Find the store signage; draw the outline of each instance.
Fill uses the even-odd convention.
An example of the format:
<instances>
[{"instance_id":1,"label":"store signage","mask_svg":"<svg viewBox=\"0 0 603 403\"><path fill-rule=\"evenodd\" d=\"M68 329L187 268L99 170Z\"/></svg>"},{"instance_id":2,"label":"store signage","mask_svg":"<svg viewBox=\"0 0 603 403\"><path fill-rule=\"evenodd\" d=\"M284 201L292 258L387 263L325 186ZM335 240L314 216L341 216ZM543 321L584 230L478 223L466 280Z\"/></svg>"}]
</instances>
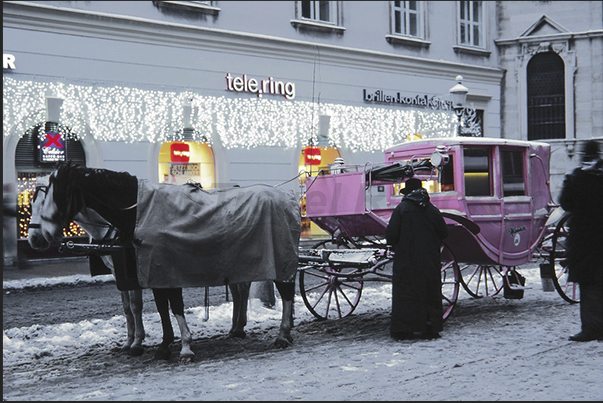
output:
<instances>
[{"instance_id":1,"label":"store signage","mask_svg":"<svg viewBox=\"0 0 603 403\"><path fill-rule=\"evenodd\" d=\"M45 138L39 138L39 162L46 163L53 163L61 161L65 161L66 157L66 151L64 139L60 133L49 132L45 134Z\"/></svg>"},{"instance_id":2,"label":"store signage","mask_svg":"<svg viewBox=\"0 0 603 403\"><path fill-rule=\"evenodd\" d=\"M3 69L8 69L12 70L16 69L15 62L16 59L14 55L10 54L3 54Z\"/></svg>"},{"instance_id":3,"label":"store signage","mask_svg":"<svg viewBox=\"0 0 603 403\"><path fill-rule=\"evenodd\" d=\"M363 89L363 101L368 102L405 105L410 106L418 106L426 109L439 110L453 110L453 106L452 101L446 100L442 100L435 96L421 95L409 96L405 96L398 92L394 94L387 94L382 90L371 92L366 89Z\"/></svg>"},{"instance_id":4,"label":"store signage","mask_svg":"<svg viewBox=\"0 0 603 403\"><path fill-rule=\"evenodd\" d=\"M200 176L200 163L169 163L169 174L176 176Z\"/></svg>"},{"instance_id":5,"label":"store signage","mask_svg":"<svg viewBox=\"0 0 603 403\"><path fill-rule=\"evenodd\" d=\"M259 80L254 78L250 78L244 74L241 77L233 76L229 73L226 74L226 87L228 91L255 93L259 99L264 94L279 95L283 95L286 99L291 100L295 98L295 83L289 82L275 81L272 76L265 80Z\"/></svg>"},{"instance_id":6,"label":"store signage","mask_svg":"<svg viewBox=\"0 0 603 403\"><path fill-rule=\"evenodd\" d=\"M319 148L313 147L309 147L304 150L305 158L305 165L315 166L320 165L321 161L321 151Z\"/></svg>"},{"instance_id":7,"label":"store signage","mask_svg":"<svg viewBox=\"0 0 603 403\"><path fill-rule=\"evenodd\" d=\"M170 147L170 156L171 156L170 160L173 162L184 163L188 163L190 160L190 148L189 144L185 143L172 143Z\"/></svg>"}]
</instances>

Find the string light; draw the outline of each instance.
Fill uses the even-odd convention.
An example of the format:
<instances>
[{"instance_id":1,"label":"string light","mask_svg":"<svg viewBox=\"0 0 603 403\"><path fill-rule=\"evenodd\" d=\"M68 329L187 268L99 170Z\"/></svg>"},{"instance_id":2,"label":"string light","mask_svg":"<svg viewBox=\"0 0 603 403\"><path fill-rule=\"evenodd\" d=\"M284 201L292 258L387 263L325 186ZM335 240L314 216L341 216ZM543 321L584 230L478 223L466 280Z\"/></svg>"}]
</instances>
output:
<instances>
[{"instance_id":1,"label":"string light","mask_svg":"<svg viewBox=\"0 0 603 403\"><path fill-rule=\"evenodd\" d=\"M17 80L10 77L3 77L3 128L5 137L15 133L23 133L44 120L46 90L52 90L64 99L59 129L69 136L91 136L96 140L132 143L141 142L164 142L184 139L182 103L186 98L199 111L193 120L192 140L208 142L218 141L226 148L252 148L263 146L288 148L318 143L318 115L331 115L329 146L340 148L344 145L354 152L359 151L367 152L380 151L407 140L411 134L421 134L422 138L455 136L457 121L456 116L448 111L352 106L326 103L318 106L313 102L276 100L268 98L235 98L204 96L189 91L183 92L153 90L122 86L87 85Z\"/></svg>"},{"instance_id":2,"label":"string light","mask_svg":"<svg viewBox=\"0 0 603 403\"><path fill-rule=\"evenodd\" d=\"M32 211L31 204L36 187L38 184L38 177L48 175L44 173L26 173L20 172L17 181L17 190L18 194L17 198L18 216L18 233L19 239L26 239L28 236L28 232ZM64 237L86 236L86 233L83 229L73 222L71 222L63 231Z\"/></svg>"}]
</instances>

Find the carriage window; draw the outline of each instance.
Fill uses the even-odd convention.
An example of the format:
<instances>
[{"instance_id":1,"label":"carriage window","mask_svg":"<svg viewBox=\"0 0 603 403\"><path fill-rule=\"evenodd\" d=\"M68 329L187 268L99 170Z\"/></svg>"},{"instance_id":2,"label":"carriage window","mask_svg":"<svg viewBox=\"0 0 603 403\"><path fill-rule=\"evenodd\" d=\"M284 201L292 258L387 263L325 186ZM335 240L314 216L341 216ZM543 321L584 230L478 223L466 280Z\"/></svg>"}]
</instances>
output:
<instances>
[{"instance_id":1,"label":"carriage window","mask_svg":"<svg viewBox=\"0 0 603 403\"><path fill-rule=\"evenodd\" d=\"M453 159L453 155L449 155L449 162L443 166L439 173L440 175L440 191L442 192L455 190L454 185Z\"/></svg>"},{"instance_id":2,"label":"carriage window","mask_svg":"<svg viewBox=\"0 0 603 403\"><path fill-rule=\"evenodd\" d=\"M468 147L464 149L464 170L465 192L465 196L491 196L490 175L490 168L489 149L484 147Z\"/></svg>"},{"instance_id":3,"label":"carriage window","mask_svg":"<svg viewBox=\"0 0 603 403\"><path fill-rule=\"evenodd\" d=\"M523 151L517 151L501 150L502 168L503 197L526 195L525 191L523 157Z\"/></svg>"}]
</instances>

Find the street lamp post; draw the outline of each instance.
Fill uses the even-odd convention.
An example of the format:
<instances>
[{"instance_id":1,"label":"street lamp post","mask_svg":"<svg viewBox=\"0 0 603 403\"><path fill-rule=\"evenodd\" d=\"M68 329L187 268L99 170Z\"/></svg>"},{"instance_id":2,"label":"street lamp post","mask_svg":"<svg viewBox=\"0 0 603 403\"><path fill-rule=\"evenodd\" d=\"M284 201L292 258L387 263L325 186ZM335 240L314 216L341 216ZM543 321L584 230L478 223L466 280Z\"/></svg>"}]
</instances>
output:
<instances>
[{"instance_id":1,"label":"street lamp post","mask_svg":"<svg viewBox=\"0 0 603 403\"><path fill-rule=\"evenodd\" d=\"M466 99L468 91L468 88L463 85L462 84L463 77L459 75L456 78L457 84L451 88L449 91L452 97L453 108L458 118L457 136L461 136L461 120Z\"/></svg>"}]
</instances>

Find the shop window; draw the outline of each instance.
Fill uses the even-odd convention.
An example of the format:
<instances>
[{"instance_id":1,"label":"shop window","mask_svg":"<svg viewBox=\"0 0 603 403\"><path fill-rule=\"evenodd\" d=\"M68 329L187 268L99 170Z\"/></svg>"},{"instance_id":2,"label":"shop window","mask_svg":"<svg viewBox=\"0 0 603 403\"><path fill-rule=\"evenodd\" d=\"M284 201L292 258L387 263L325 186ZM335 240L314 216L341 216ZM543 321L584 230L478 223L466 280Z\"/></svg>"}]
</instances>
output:
<instances>
[{"instance_id":1,"label":"shop window","mask_svg":"<svg viewBox=\"0 0 603 403\"><path fill-rule=\"evenodd\" d=\"M186 183L189 179L201 184L204 189L216 188L215 179L215 167L213 151L211 147L204 142L182 141L173 141L162 144L159 155L158 165L159 169L158 176L158 181L163 183L182 184Z\"/></svg>"},{"instance_id":2,"label":"shop window","mask_svg":"<svg viewBox=\"0 0 603 403\"><path fill-rule=\"evenodd\" d=\"M564 64L562 59L554 52L536 54L529 62L527 67L528 109L528 141L547 139L565 139L565 97Z\"/></svg>"},{"instance_id":3,"label":"shop window","mask_svg":"<svg viewBox=\"0 0 603 403\"><path fill-rule=\"evenodd\" d=\"M525 195L524 161L523 155L523 151L519 151L501 150L502 168L503 197Z\"/></svg>"},{"instance_id":4,"label":"shop window","mask_svg":"<svg viewBox=\"0 0 603 403\"><path fill-rule=\"evenodd\" d=\"M15 166L17 173L17 179L18 239L26 239L31 215L31 204L38 178L49 175L54 168L56 162L43 162L40 156L39 139L45 132L59 131L57 124L46 124L45 131L40 124L26 132L17 145L15 153ZM74 136L66 135L70 130L61 128L65 152L64 161L70 161L86 167L85 153L81 144ZM85 232L76 224L72 222L63 232L64 237L75 237L86 236Z\"/></svg>"},{"instance_id":5,"label":"shop window","mask_svg":"<svg viewBox=\"0 0 603 403\"><path fill-rule=\"evenodd\" d=\"M485 111L471 108L464 108L462 116L462 123L460 129L459 136L475 137L483 137L483 115Z\"/></svg>"},{"instance_id":6,"label":"shop window","mask_svg":"<svg viewBox=\"0 0 603 403\"><path fill-rule=\"evenodd\" d=\"M464 147L464 170L465 196L492 196L491 188L490 173L491 173L490 164L489 149L485 147Z\"/></svg>"}]
</instances>

